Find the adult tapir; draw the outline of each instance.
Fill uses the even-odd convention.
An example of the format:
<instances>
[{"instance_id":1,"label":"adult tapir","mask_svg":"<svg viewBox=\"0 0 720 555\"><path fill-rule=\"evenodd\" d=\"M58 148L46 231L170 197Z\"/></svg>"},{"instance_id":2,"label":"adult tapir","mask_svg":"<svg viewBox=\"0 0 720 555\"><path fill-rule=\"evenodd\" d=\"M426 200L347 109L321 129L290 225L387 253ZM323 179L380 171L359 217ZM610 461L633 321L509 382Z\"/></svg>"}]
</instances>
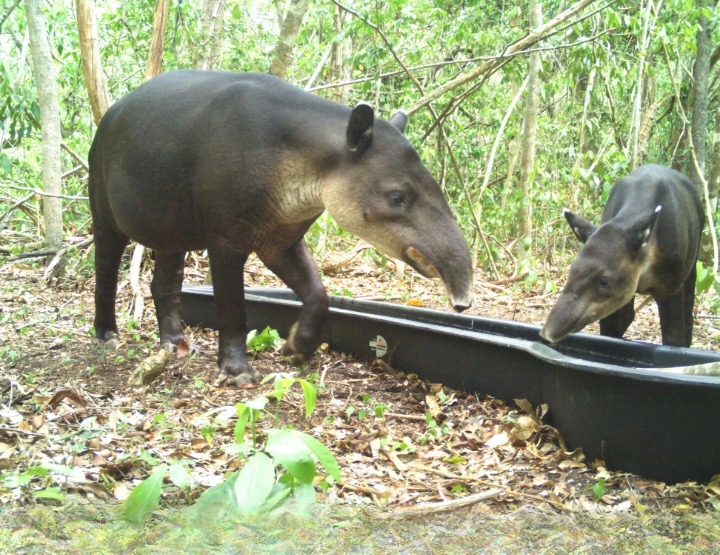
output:
<instances>
[{"instance_id":1,"label":"adult tapir","mask_svg":"<svg viewBox=\"0 0 720 555\"><path fill-rule=\"evenodd\" d=\"M602 218L601 226L597 227L566 209L564 215L575 235L584 245L570 268L568 280L540 333L543 338L553 343L599 319L601 335L622 337L634 318L634 293L651 294L658 305L663 345L690 346L692 337L697 255L704 221L703 209L694 185L686 176L675 170L657 165L645 165L619 180L611 191Z\"/></svg>"},{"instance_id":2,"label":"adult tapir","mask_svg":"<svg viewBox=\"0 0 720 555\"><path fill-rule=\"evenodd\" d=\"M459 312L471 306L472 272L469 249L439 187L403 133L408 117L400 111L388 121L375 118L372 107L361 103L353 109L301 90L268 74L189 71L166 72L142 85L112 106L101 120L89 153L89 192L96 250L95 335L108 341L118 334L114 308L120 259L130 239L155 250L155 270L151 288L157 314L161 344L169 348L184 339L179 309L185 252L207 248L212 273L219 326L219 347L216 383L239 384L257 380L256 372L247 361L243 275L245 261L252 251L303 300L303 309L285 344L285 353L304 361L313 355L328 313L328 297L303 236L311 224L325 209L348 231L358 235L380 250L407 263L424 276L442 278L452 306Z\"/></svg>"}]
</instances>

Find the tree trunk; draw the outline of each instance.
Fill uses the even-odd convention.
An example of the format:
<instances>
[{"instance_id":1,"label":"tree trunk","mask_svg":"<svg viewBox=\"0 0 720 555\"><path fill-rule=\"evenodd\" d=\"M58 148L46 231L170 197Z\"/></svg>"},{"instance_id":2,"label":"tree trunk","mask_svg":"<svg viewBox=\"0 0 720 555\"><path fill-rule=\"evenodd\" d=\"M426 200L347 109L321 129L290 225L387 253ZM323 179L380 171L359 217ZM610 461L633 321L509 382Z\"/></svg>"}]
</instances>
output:
<instances>
[{"instance_id":1,"label":"tree trunk","mask_svg":"<svg viewBox=\"0 0 720 555\"><path fill-rule=\"evenodd\" d=\"M291 60L291 54L302 25L302 21L309 7L309 0L291 0L286 14L282 22L277 44L274 52L273 59L268 72L279 77L284 78Z\"/></svg>"},{"instance_id":2,"label":"tree trunk","mask_svg":"<svg viewBox=\"0 0 720 555\"><path fill-rule=\"evenodd\" d=\"M697 52L693 70L693 101L691 137L697 163L697 167L693 160L690 161L688 174L694 182L699 192L703 192L703 185L698 170L705 176L706 158L707 119L710 73L710 65L712 53L712 47L710 33L710 24L706 17L702 17L699 21L699 28L696 35ZM713 0L702 0L697 4L702 7L706 7L713 11Z\"/></svg>"},{"instance_id":3,"label":"tree trunk","mask_svg":"<svg viewBox=\"0 0 720 555\"><path fill-rule=\"evenodd\" d=\"M638 73L631 117L630 138L628 142L630 148L629 157L631 161L631 168L634 169L641 163L640 140L640 132L642 121L642 106L644 94L644 85L646 77L647 57L651 23L651 13L653 9L653 0L648 0L644 10L643 25L639 48L640 52L638 67Z\"/></svg>"},{"instance_id":4,"label":"tree trunk","mask_svg":"<svg viewBox=\"0 0 720 555\"><path fill-rule=\"evenodd\" d=\"M518 216L518 273L522 273L528 270L532 254L532 216L531 187L535 169L534 164L537 127L537 119L539 108L539 73L541 66L541 61L539 52L535 52L529 55L528 82L526 92L520 166L521 173L519 186L522 192ZM541 7L536 0L532 0L529 4L528 13L528 20L530 28L534 30L542 26L542 14Z\"/></svg>"},{"instance_id":5,"label":"tree trunk","mask_svg":"<svg viewBox=\"0 0 720 555\"><path fill-rule=\"evenodd\" d=\"M226 0L204 0L203 3L200 25L201 36L206 37L206 41L201 45L198 53L196 65L199 69L208 70L213 69L218 62L221 54L220 28L222 24L226 2Z\"/></svg>"},{"instance_id":6,"label":"tree trunk","mask_svg":"<svg viewBox=\"0 0 720 555\"><path fill-rule=\"evenodd\" d=\"M98 34L94 14L93 0L76 0L76 13L80 43L81 54L85 79L94 121L97 126L110 105L110 99L102 67L98 42Z\"/></svg>"},{"instance_id":7,"label":"tree trunk","mask_svg":"<svg viewBox=\"0 0 720 555\"><path fill-rule=\"evenodd\" d=\"M351 42L349 38L335 41L332 45L332 73L336 81L341 82L350 80L351 76L351 66L345 62L351 55ZM334 30L338 35L342 33L346 13L334 4ZM340 103L346 104L348 97L348 87L342 87L335 90L333 94L333 98Z\"/></svg>"},{"instance_id":8,"label":"tree trunk","mask_svg":"<svg viewBox=\"0 0 720 555\"><path fill-rule=\"evenodd\" d=\"M164 41L167 26L169 7L169 0L157 0L155 10L153 32L146 70L145 79L148 80L158 75L162 69L162 64Z\"/></svg>"},{"instance_id":9,"label":"tree trunk","mask_svg":"<svg viewBox=\"0 0 720 555\"><path fill-rule=\"evenodd\" d=\"M57 196L61 194L61 130L59 104L56 89L56 74L52 58L45 19L42 9L43 0L26 0L25 5L28 24L31 53L40 109L43 161L43 191ZM45 228L45 241L52 247L58 249L62 246L63 234L62 211L62 200L56 197L44 197L42 203Z\"/></svg>"}]
</instances>

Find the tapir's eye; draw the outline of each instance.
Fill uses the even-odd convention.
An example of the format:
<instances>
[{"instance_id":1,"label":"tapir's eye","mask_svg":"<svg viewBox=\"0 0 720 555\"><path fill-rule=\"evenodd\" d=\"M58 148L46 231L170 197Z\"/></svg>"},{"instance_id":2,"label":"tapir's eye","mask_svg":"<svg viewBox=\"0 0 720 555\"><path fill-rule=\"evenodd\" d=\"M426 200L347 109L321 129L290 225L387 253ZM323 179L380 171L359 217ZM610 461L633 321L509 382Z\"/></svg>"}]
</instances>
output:
<instances>
[{"instance_id":1,"label":"tapir's eye","mask_svg":"<svg viewBox=\"0 0 720 555\"><path fill-rule=\"evenodd\" d=\"M397 192L392 192L389 196L391 203L395 206L401 206L405 204L405 199L404 195L400 192L396 191Z\"/></svg>"},{"instance_id":2,"label":"tapir's eye","mask_svg":"<svg viewBox=\"0 0 720 555\"><path fill-rule=\"evenodd\" d=\"M608 277L604 276L602 277L601 277L599 282L601 287L608 287L610 284L610 280Z\"/></svg>"}]
</instances>

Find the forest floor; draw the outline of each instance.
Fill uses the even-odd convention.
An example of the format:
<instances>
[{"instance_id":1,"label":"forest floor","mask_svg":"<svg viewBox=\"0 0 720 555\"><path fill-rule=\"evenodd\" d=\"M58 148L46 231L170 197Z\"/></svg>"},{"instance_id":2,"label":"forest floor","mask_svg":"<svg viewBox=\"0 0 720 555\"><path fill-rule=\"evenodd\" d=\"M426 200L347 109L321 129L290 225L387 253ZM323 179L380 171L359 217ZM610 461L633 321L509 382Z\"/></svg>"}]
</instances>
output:
<instances>
[{"instance_id":1,"label":"forest floor","mask_svg":"<svg viewBox=\"0 0 720 555\"><path fill-rule=\"evenodd\" d=\"M234 442L235 405L272 391L272 382L243 388L220 388L211 386L218 338L213 330L187 329L194 355L171 359L164 373L150 385L137 387L128 383L133 370L159 348L149 284L151 262L146 261L140 278L145 304L140 321L130 319L130 286L123 279L117 302L122 343L113 351L91 338L94 279L82 260L61 278L45 283L42 266L20 260L0 265L0 552L16 553L350 553L714 553L720 543L720 483L666 484L605 467L603 461L586 460L581 450L565 450L561 432L543 422L545 408L458 392L378 363L369 364L323 348L303 372L317 375L317 409L306 419L300 389L284 397L275 423L273 406L260 428L286 426L310 433L330 448L340 464L343 481L321 493L313 510L292 511L292 504L277 516L247 517L241 523L210 514L203 525L183 523L183 509L208 487L217 484L243 463L225 449ZM326 265L324 281L330 293L447 309L441 285L361 255L334 272ZM557 295L512 283L489 283L487 276L476 274L474 307L468 313L542 324ZM159 510L142 530L119 523L116 509L134 487L160 463L183 464L192 483L183 490L166 482ZM700 300L693 347L718 350L720 331L706 300ZM657 311L653 302L641 309L626 337L659 343ZM257 353L253 364L263 374L298 371L274 352ZM283 285L253 258L246 270L246 285L277 286ZM185 283L201 283L205 272L204 260L191 256Z\"/></svg>"}]
</instances>

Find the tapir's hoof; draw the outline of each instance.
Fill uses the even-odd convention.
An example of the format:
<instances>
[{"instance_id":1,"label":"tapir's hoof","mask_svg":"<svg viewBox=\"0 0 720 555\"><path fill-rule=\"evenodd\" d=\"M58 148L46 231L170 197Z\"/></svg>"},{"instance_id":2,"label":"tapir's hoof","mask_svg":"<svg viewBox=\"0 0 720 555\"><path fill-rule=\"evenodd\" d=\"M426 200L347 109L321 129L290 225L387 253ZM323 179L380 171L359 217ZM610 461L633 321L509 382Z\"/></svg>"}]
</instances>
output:
<instances>
[{"instance_id":1,"label":"tapir's hoof","mask_svg":"<svg viewBox=\"0 0 720 555\"><path fill-rule=\"evenodd\" d=\"M261 377L259 372L252 367L248 365L247 370L234 374L227 370L218 370L213 379L213 386L218 387L226 386L227 387L247 385L257 383Z\"/></svg>"},{"instance_id":2,"label":"tapir's hoof","mask_svg":"<svg viewBox=\"0 0 720 555\"><path fill-rule=\"evenodd\" d=\"M296 322L291 328L288 338L282 347L281 352L281 356L292 357L292 364L297 365L302 364L307 362L313 358L317 345L306 338L304 341L299 337L297 332L298 326Z\"/></svg>"},{"instance_id":3,"label":"tapir's hoof","mask_svg":"<svg viewBox=\"0 0 720 555\"><path fill-rule=\"evenodd\" d=\"M177 343L167 340L163 341L161 344L162 349L172 354L175 354L178 359L189 355L190 354L197 354L198 350L197 346L188 344L186 337L182 337Z\"/></svg>"},{"instance_id":4,"label":"tapir's hoof","mask_svg":"<svg viewBox=\"0 0 720 555\"><path fill-rule=\"evenodd\" d=\"M109 349L116 350L119 346L120 342L117 333L113 331L107 331L101 334L96 335L97 339L103 342L105 346Z\"/></svg>"}]
</instances>

